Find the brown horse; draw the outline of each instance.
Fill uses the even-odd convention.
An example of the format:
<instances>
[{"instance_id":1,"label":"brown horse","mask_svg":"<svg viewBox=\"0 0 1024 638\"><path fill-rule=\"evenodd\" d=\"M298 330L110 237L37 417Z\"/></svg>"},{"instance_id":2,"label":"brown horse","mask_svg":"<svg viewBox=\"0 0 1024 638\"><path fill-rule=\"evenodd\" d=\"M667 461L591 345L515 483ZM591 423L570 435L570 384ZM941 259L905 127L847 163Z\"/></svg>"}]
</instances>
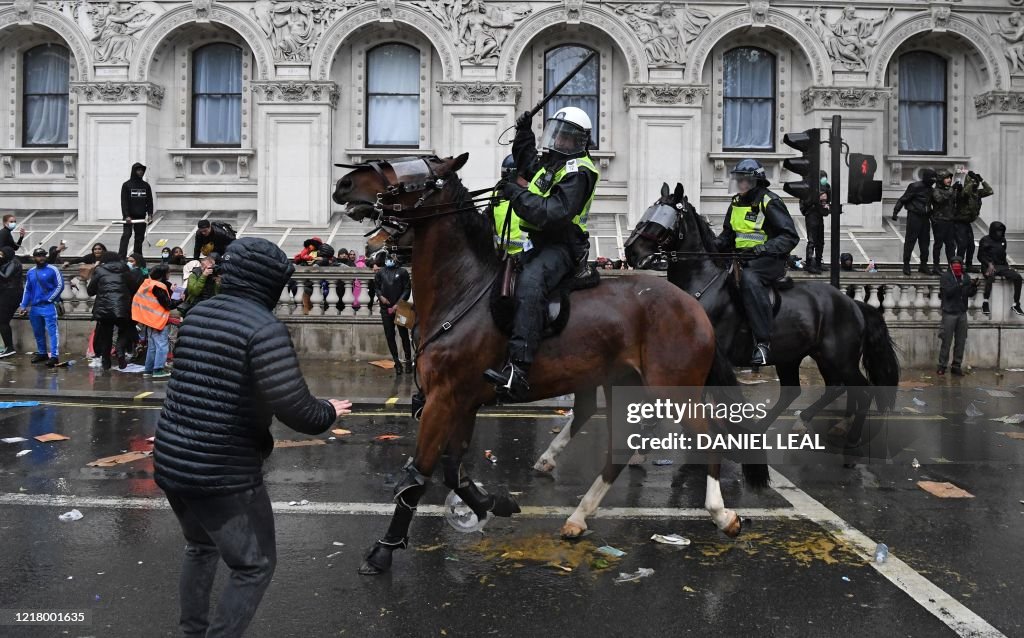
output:
<instances>
[{"instance_id":1,"label":"brown horse","mask_svg":"<svg viewBox=\"0 0 1024 638\"><path fill-rule=\"evenodd\" d=\"M427 401L422 412L415 453L395 490L396 508L386 535L375 543L359 570L361 574L378 574L390 569L394 550L407 547L409 527L417 504L439 462L444 482L482 519L490 514L507 517L519 510L511 496L486 494L466 473L460 462L470 443L478 408L495 400L494 386L483 379L483 371L502 363L507 341L492 319L487 298L500 270L493 243L493 216L480 213L456 174L469 157L463 154L453 159L417 158L359 165L338 181L332 200L348 206L349 217L383 222L393 235L415 226L412 276L419 328L417 375ZM593 393L602 385L610 403L612 385L703 387L717 360L713 327L694 298L660 278L638 276L604 282L595 288L573 293L571 318L561 334L545 341L530 372L531 401L572 393ZM610 425L608 456L603 470L561 530L564 537L579 537L586 529L586 517L592 515L624 465L612 462ZM718 480L719 464L714 458L707 471L706 506L719 529L734 537L742 526L737 514L725 508ZM684 424L693 433L708 432L708 421L696 418Z\"/></svg>"}]
</instances>

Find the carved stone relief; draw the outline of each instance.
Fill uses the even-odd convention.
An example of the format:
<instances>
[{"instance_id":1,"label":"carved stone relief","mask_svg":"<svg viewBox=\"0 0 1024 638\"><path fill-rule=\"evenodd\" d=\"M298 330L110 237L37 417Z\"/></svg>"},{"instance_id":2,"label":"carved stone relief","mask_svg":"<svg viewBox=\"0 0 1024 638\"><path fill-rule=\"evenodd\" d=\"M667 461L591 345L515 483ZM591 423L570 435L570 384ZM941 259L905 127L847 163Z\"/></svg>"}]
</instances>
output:
<instances>
[{"instance_id":1,"label":"carved stone relief","mask_svg":"<svg viewBox=\"0 0 1024 638\"><path fill-rule=\"evenodd\" d=\"M339 91L336 83L332 82L304 81L260 81L252 83L251 88L264 103L329 103L332 108L336 108L339 98Z\"/></svg>"},{"instance_id":2,"label":"carved stone relief","mask_svg":"<svg viewBox=\"0 0 1024 638\"><path fill-rule=\"evenodd\" d=\"M980 117L992 114L1024 114L1024 92L991 91L975 97L975 104L977 115Z\"/></svg>"},{"instance_id":3,"label":"carved stone relief","mask_svg":"<svg viewBox=\"0 0 1024 638\"><path fill-rule=\"evenodd\" d=\"M564 0L565 5L566 19L567 24L579 24L581 11L582 10L583 0Z\"/></svg>"},{"instance_id":4,"label":"carved stone relief","mask_svg":"<svg viewBox=\"0 0 1024 638\"><path fill-rule=\"evenodd\" d=\"M487 103L494 104L517 104L522 93L522 89L519 83L470 82L437 82L436 88L445 104Z\"/></svg>"},{"instance_id":5,"label":"carved stone relief","mask_svg":"<svg viewBox=\"0 0 1024 638\"><path fill-rule=\"evenodd\" d=\"M70 86L71 92L77 95L80 102L89 103L144 103L158 108L162 106L165 91L163 87L149 82L72 82Z\"/></svg>"},{"instance_id":6,"label":"carved stone relief","mask_svg":"<svg viewBox=\"0 0 1024 638\"><path fill-rule=\"evenodd\" d=\"M623 95L628 107L636 106L665 105L688 105L699 106L705 96L711 92L708 86L687 86L664 84L626 84L623 89Z\"/></svg>"},{"instance_id":7,"label":"carved stone relief","mask_svg":"<svg viewBox=\"0 0 1024 638\"><path fill-rule=\"evenodd\" d=\"M888 88L870 88L850 87L846 88L826 87L812 87L801 91L801 97L802 105L805 113L817 109L872 109L884 107L885 103L893 94L893 90Z\"/></svg>"},{"instance_id":8,"label":"carved stone relief","mask_svg":"<svg viewBox=\"0 0 1024 638\"><path fill-rule=\"evenodd\" d=\"M1024 73L1024 17L1019 11L1015 11L1007 16L983 16L979 18L980 25L998 41L1003 45L1003 51L1010 64L1011 74Z\"/></svg>"},{"instance_id":9,"label":"carved stone relief","mask_svg":"<svg viewBox=\"0 0 1024 638\"><path fill-rule=\"evenodd\" d=\"M197 22L207 22L209 18L209 14L214 0L192 0L192 4L195 11L196 12Z\"/></svg>"},{"instance_id":10,"label":"carved stone relief","mask_svg":"<svg viewBox=\"0 0 1024 638\"><path fill-rule=\"evenodd\" d=\"M827 20L827 12L824 8L804 9L800 11L801 18L814 32L824 45L829 56L834 70L847 70L862 71L867 69L868 62L878 41L878 35L882 27L892 16L895 10L891 7L881 17L868 19L857 17L855 7L847 6L842 11L842 15L834 22L830 24Z\"/></svg>"},{"instance_id":11,"label":"carved stone relief","mask_svg":"<svg viewBox=\"0 0 1024 638\"><path fill-rule=\"evenodd\" d=\"M261 29L270 42L275 62L285 62L302 63L310 61L311 54L324 32L325 28L346 10L358 4L357 0L257 0L254 7L250 9L250 15L259 25Z\"/></svg>"},{"instance_id":12,"label":"carved stone relief","mask_svg":"<svg viewBox=\"0 0 1024 638\"><path fill-rule=\"evenodd\" d=\"M646 5L632 4L615 6L614 11L622 16L631 29L643 43L650 65L655 66L685 65L688 46L712 20L714 16L706 11L690 8L687 4L679 7L666 3L658 5Z\"/></svg>"},{"instance_id":13,"label":"carved stone relief","mask_svg":"<svg viewBox=\"0 0 1024 638\"><path fill-rule=\"evenodd\" d=\"M121 3L116 0L111 0L105 4L89 4L75 5L79 26L85 27L86 21L83 17L88 16L88 28L83 29L94 44L94 60L98 63L123 64L129 63L137 43L136 35L143 31L155 17L163 13L165 9L154 1Z\"/></svg>"},{"instance_id":14,"label":"carved stone relief","mask_svg":"<svg viewBox=\"0 0 1024 638\"><path fill-rule=\"evenodd\" d=\"M502 4L488 3L483 0L421 0L410 3L429 12L442 26L447 32L454 35L460 60L471 65L491 65L496 64L501 49L508 35L518 22L528 15L532 10L529 4Z\"/></svg>"},{"instance_id":15,"label":"carved stone relief","mask_svg":"<svg viewBox=\"0 0 1024 638\"><path fill-rule=\"evenodd\" d=\"M19 23L23 24L27 24L31 23L34 1L35 0L14 0L13 4L17 17Z\"/></svg>"}]
</instances>

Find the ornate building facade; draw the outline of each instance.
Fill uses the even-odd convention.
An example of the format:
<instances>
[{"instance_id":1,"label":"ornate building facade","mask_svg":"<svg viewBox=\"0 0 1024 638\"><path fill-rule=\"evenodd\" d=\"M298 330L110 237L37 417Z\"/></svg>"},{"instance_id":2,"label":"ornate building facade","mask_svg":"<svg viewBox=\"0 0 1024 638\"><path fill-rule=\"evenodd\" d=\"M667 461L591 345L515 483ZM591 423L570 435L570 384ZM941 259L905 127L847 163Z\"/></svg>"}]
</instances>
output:
<instances>
[{"instance_id":1,"label":"ornate building facade","mask_svg":"<svg viewBox=\"0 0 1024 638\"><path fill-rule=\"evenodd\" d=\"M0 6L0 93L9 97L0 117L0 208L77 211L76 224L99 224L119 219L119 188L134 161L147 164L160 211L255 211L254 227L326 227L340 212L330 199L333 181L345 171L332 164L406 155L471 153L462 177L472 189L495 181L516 114L530 107L590 50L598 55L548 108L572 104L588 110L595 124L593 154L603 172L591 221L597 254L611 255L664 181L683 183L703 212L720 217L728 197L728 169L740 157L759 158L775 183L796 179L780 166L793 152L781 143L785 132L828 126L833 114L842 115L849 149L878 156L885 202L847 208L843 225L865 231L884 230L884 213L922 167L968 167L985 175L997 191L983 215L1005 220L1012 231L1024 231L1024 161L1024 0L901 0L895 4L776 2L640 2L444 0L357 0L153 1L18 0Z\"/></svg>"}]
</instances>

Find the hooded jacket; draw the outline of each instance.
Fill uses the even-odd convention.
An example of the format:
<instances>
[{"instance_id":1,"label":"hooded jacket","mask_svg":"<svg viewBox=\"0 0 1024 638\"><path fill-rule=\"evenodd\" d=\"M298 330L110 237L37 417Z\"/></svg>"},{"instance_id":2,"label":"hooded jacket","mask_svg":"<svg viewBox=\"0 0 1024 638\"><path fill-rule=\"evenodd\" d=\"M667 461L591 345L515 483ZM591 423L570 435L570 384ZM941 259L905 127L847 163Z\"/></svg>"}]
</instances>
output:
<instances>
[{"instance_id":1,"label":"hooded jacket","mask_svg":"<svg viewBox=\"0 0 1024 638\"><path fill-rule=\"evenodd\" d=\"M139 162L132 165L130 179L123 183L121 190L121 206L123 218L144 219L152 215L154 211L152 190L149 184L135 174L136 169L141 168L145 171L146 167Z\"/></svg>"},{"instance_id":2,"label":"hooded jacket","mask_svg":"<svg viewBox=\"0 0 1024 638\"><path fill-rule=\"evenodd\" d=\"M16 258L14 250L7 246L0 248L3 254L2 263L0 263L0 292L7 294L12 291L17 294L19 300L23 287L23 267L20 261Z\"/></svg>"},{"instance_id":3,"label":"hooded jacket","mask_svg":"<svg viewBox=\"0 0 1024 638\"><path fill-rule=\"evenodd\" d=\"M938 175L938 180L935 187L931 193L932 209L932 213L931 217L933 221L942 222L948 222L953 221L959 195L957 190L952 186L945 186L943 180L948 177L952 177L952 173L945 171L941 171Z\"/></svg>"},{"instance_id":4,"label":"hooded jacket","mask_svg":"<svg viewBox=\"0 0 1024 638\"><path fill-rule=\"evenodd\" d=\"M911 183L897 202L894 209L894 215L905 207L909 213L927 216L931 215L931 194L935 182L936 174L932 169L925 169L922 173L922 180Z\"/></svg>"},{"instance_id":5,"label":"hooded jacket","mask_svg":"<svg viewBox=\"0 0 1024 638\"><path fill-rule=\"evenodd\" d=\"M193 259L198 259L212 252L222 255L226 252L227 248L234 240L229 236L216 224L211 224L211 231L209 235L203 236L196 233Z\"/></svg>"},{"instance_id":6,"label":"hooded jacket","mask_svg":"<svg viewBox=\"0 0 1024 638\"><path fill-rule=\"evenodd\" d=\"M969 174L962 191L958 198L955 214L955 220L961 222L972 223L979 218L983 198L993 195L994 191L988 183Z\"/></svg>"},{"instance_id":7,"label":"hooded jacket","mask_svg":"<svg viewBox=\"0 0 1024 638\"><path fill-rule=\"evenodd\" d=\"M131 317L131 299L134 291L127 265L122 261L106 261L97 266L90 279L86 290L90 296L95 296L92 313L93 319L127 319Z\"/></svg>"},{"instance_id":8,"label":"hooded jacket","mask_svg":"<svg viewBox=\"0 0 1024 638\"><path fill-rule=\"evenodd\" d=\"M274 441L268 429L274 416L291 428L310 435L324 432L335 421L335 412L329 402L312 397L302 376L289 333L272 311L295 268L287 257L275 244L260 238L243 238L232 243L223 259L221 294L194 306L181 326L175 351L175 365L158 422L154 453L156 483L165 491L196 496L223 496L262 485L262 461L271 453Z\"/></svg>"},{"instance_id":9,"label":"hooded jacket","mask_svg":"<svg viewBox=\"0 0 1024 638\"><path fill-rule=\"evenodd\" d=\"M953 273L951 269L941 275L940 282L941 310L943 314L962 314L968 312L968 299L977 293L977 284L971 278L967 272L963 272L962 276L958 279Z\"/></svg>"},{"instance_id":10,"label":"hooded jacket","mask_svg":"<svg viewBox=\"0 0 1024 638\"><path fill-rule=\"evenodd\" d=\"M1006 251L1005 226L1002 222L994 221L989 225L989 234L982 238L979 243L978 254L978 259L983 269L988 267L989 263L995 266L1008 266Z\"/></svg>"}]
</instances>

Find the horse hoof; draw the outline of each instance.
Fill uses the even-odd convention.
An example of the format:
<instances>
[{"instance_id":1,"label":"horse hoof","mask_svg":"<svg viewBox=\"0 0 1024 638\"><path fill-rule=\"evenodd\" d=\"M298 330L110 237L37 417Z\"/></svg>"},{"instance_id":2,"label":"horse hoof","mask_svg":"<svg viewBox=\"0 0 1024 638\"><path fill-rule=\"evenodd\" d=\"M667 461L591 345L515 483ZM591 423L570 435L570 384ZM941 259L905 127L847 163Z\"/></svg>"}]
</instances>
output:
<instances>
[{"instance_id":1,"label":"horse hoof","mask_svg":"<svg viewBox=\"0 0 1024 638\"><path fill-rule=\"evenodd\" d=\"M739 535L742 529L742 520L737 514L733 513L733 519L722 530L728 537L735 538Z\"/></svg>"},{"instance_id":2,"label":"horse hoof","mask_svg":"<svg viewBox=\"0 0 1024 638\"><path fill-rule=\"evenodd\" d=\"M546 474L551 474L554 470L556 466L555 461L542 458L534 464L533 469L539 472Z\"/></svg>"},{"instance_id":3,"label":"horse hoof","mask_svg":"<svg viewBox=\"0 0 1024 638\"><path fill-rule=\"evenodd\" d=\"M385 547L378 544L375 544L358 570L359 575L379 575L388 571L391 568L393 548Z\"/></svg>"},{"instance_id":4,"label":"horse hoof","mask_svg":"<svg viewBox=\"0 0 1024 638\"><path fill-rule=\"evenodd\" d=\"M798 418L797 419L791 431L792 434L803 435L808 432L808 427L802 419Z\"/></svg>"},{"instance_id":5,"label":"horse hoof","mask_svg":"<svg viewBox=\"0 0 1024 638\"><path fill-rule=\"evenodd\" d=\"M587 529L585 524L581 525L571 521L567 521L563 526L561 530L561 537L564 539L576 539L582 536L582 535Z\"/></svg>"}]
</instances>

